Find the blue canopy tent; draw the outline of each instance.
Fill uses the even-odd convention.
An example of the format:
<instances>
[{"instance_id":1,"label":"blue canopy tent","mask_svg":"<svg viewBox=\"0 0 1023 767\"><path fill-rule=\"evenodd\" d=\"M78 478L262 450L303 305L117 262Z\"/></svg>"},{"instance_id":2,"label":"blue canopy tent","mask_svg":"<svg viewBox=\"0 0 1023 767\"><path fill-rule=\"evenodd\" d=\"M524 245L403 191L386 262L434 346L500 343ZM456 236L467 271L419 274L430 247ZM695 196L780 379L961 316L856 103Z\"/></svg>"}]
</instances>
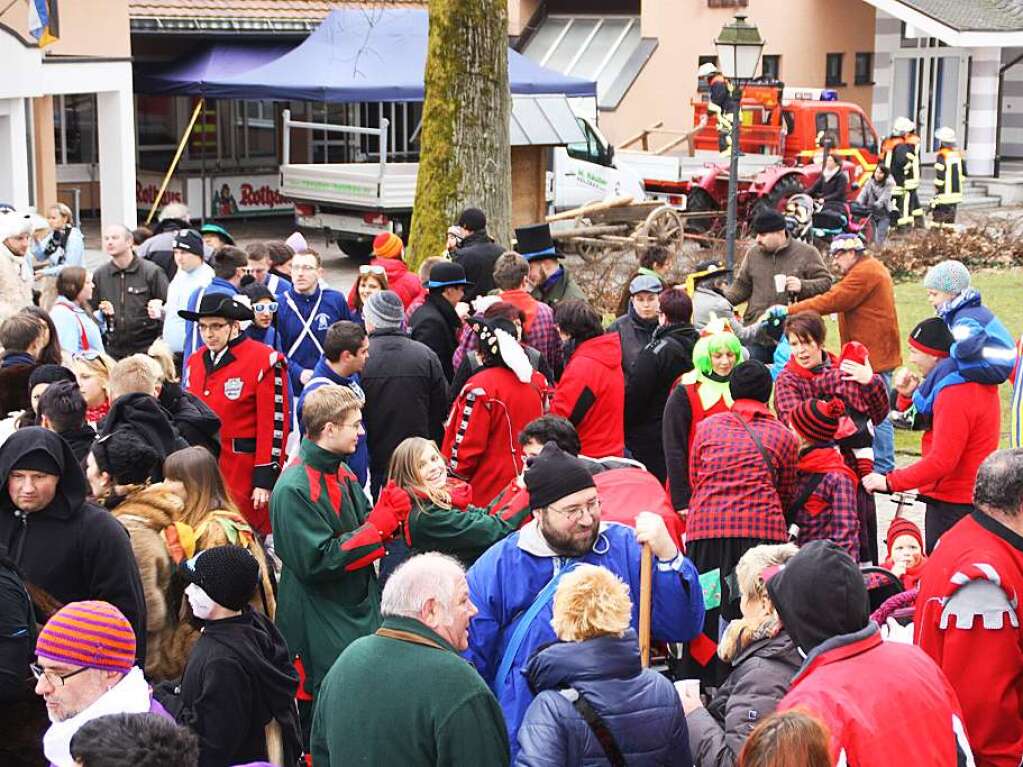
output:
<instances>
[{"instance_id":1,"label":"blue canopy tent","mask_svg":"<svg viewBox=\"0 0 1023 767\"><path fill-rule=\"evenodd\" d=\"M202 82L201 90L189 91L216 98L291 100L335 103L421 101L424 96L424 79L428 34L428 12L423 9L383 8L343 8L332 11L306 40L292 50L260 66L234 73L210 75ZM596 96L595 82L564 75L542 67L509 48L509 81L512 94L538 94L555 93L570 96Z\"/></svg>"},{"instance_id":2,"label":"blue canopy tent","mask_svg":"<svg viewBox=\"0 0 1023 767\"><path fill-rule=\"evenodd\" d=\"M229 41L213 43L170 64L150 65L137 63L134 67L134 91L149 95L204 95L206 86L211 79L235 76L274 61L294 48L296 43L246 42Z\"/></svg>"}]
</instances>

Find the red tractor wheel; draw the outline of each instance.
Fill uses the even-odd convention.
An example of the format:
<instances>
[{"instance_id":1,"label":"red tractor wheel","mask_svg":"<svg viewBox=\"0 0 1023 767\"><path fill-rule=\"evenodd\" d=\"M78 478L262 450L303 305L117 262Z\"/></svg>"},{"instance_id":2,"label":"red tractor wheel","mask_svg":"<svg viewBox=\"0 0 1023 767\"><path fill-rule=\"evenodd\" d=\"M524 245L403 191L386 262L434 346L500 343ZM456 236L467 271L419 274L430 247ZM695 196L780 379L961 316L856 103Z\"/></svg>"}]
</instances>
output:
<instances>
[{"instance_id":1,"label":"red tractor wheel","mask_svg":"<svg viewBox=\"0 0 1023 767\"><path fill-rule=\"evenodd\" d=\"M784 212L788 198L795 194L801 193L805 191L803 184L794 175L789 175L782 178L775 183L769 192L754 202L750 209L749 219L751 220L761 211L767 209L773 209L780 212Z\"/></svg>"}]
</instances>

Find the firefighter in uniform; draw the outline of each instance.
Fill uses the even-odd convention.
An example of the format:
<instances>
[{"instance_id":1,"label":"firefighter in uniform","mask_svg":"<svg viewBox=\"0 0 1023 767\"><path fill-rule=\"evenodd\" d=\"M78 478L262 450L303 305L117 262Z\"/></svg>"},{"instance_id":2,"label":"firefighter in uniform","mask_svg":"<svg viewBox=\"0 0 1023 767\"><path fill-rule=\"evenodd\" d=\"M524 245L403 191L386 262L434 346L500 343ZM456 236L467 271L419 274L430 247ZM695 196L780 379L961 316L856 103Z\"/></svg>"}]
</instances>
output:
<instances>
[{"instance_id":1,"label":"firefighter in uniform","mask_svg":"<svg viewBox=\"0 0 1023 767\"><path fill-rule=\"evenodd\" d=\"M919 139L915 137L913 124L908 118L898 117L894 122L892 134L886 138L882 146L880 160L889 170L896 183L893 198L895 213L894 225L900 227L911 226L914 222L914 205L919 208L919 203L915 201L920 177L918 147Z\"/></svg>"},{"instance_id":2,"label":"firefighter in uniform","mask_svg":"<svg viewBox=\"0 0 1023 767\"><path fill-rule=\"evenodd\" d=\"M282 468L289 421L286 362L278 352L242 333L240 322L253 319L252 311L232 297L218 293L207 293L196 311L180 310L179 315L196 323L204 344L188 358L189 380L188 389L210 407L221 419L221 449L219 463L232 499L248 522L263 536L270 534L269 509L270 492Z\"/></svg>"},{"instance_id":3,"label":"firefighter in uniform","mask_svg":"<svg viewBox=\"0 0 1023 767\"><path fill-rule=\"evenodd\" d=\"M956 219L957 205L963 201L963 191L964 175L962 154L958 148L955 134L951 127L943 127L935 131L934 137L940 143L934 165L935 175L934 181L935 193L930 202L933 224L938 227L952 228Z\"/></svg>"},{"instance_id":4,"label":"firefighter in uniform","mask_svg":"<svg viewBox=\"0 0 1023 767\"><path fill-rule=\"evenodd\" d=\"M732 116L735 105L733 94L733 86L713 63L705 63L698 69L698 77L707 78L710 94L707 109L707 115L716 117L719 149L722 154L730 154L732 123Z\"/></svg>"}]
</instances>

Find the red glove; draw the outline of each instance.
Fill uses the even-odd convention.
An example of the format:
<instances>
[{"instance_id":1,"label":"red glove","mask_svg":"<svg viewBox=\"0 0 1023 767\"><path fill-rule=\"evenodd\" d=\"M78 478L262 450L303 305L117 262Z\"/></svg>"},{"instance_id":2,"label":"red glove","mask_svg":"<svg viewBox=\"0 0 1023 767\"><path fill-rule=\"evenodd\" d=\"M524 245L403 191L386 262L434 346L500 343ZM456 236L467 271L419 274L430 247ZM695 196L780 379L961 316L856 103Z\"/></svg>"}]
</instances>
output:
<instances>
[{"instance_id":1,"label":"red glove","mask_svg":"<svg viewBox=\"0 0 1023 767\"><path fill-rule=\"evenodd\" d=\"M411 499L408 493L391 481L382 490L375 506L367 517L366 522L375 528L383 539L387 540L408 517L412 507Z\"/></svg>"}]
</instances>

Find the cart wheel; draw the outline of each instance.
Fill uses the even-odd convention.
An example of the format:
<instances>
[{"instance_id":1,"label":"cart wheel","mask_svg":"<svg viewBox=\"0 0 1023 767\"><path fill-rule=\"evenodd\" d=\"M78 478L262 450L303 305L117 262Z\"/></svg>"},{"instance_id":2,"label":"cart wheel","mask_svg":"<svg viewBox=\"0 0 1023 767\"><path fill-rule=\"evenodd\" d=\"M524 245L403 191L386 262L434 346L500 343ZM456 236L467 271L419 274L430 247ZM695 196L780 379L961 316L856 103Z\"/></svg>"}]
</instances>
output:
<instances>
[{"instance_id":1,"label":"cart wheel","mask_svg":"<svg viewBox=\"0 0 1023 767\"><path fill-rule=\"evenodd\" d=\"M666 205L656 208L650 212L644 222L637 229L637 234L652 239L656 245L668 248L677 253L681 249L684 239L684 220L680 214L675 208Z\"/></svg>"},{"instance_id":2,"label":"cart wheel","mask_svg":"<svg viewBox=\"0 0 1023 767\"><path fill-rule=\"evenodd\" d=\"M608 247L595 244L596 243L585 242L569 241L573 243L573 252L587 264L591 264L601 259L606 254Z\"/></svg>"}]
</instances>

